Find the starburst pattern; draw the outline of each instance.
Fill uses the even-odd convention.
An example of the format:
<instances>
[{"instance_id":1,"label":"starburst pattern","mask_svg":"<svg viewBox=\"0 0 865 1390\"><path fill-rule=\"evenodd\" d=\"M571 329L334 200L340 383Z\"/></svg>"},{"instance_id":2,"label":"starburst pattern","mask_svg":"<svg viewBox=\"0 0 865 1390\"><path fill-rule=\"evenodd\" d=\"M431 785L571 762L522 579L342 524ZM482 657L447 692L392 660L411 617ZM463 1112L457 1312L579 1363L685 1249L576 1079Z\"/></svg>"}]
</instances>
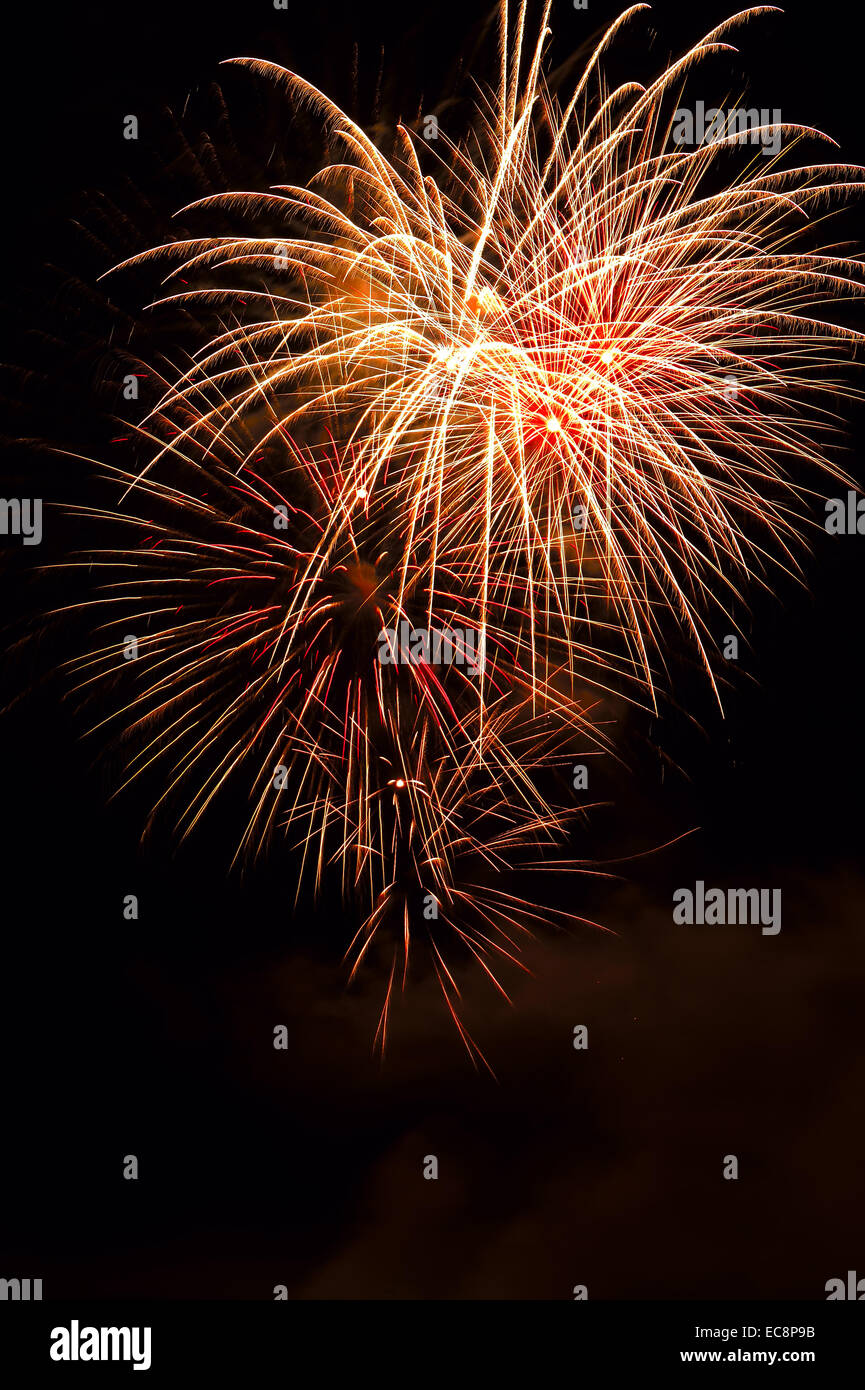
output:
<instances>
[{"instance_id":1,"label":"starburst pattern","mask_svg":"<svg viewBox=\"0 0 865 1390\"><path fill-rule=\"evenodd\" d=\"M564 845L572 811L541 790L545 770L573 757L575 734L603 747L586 692L593 685L656 700L667 615L679 622L711 675L712 613L733 601L770 559L792 568L804 469L842 476L824 451L837 426L831 399L851 390L838 370L862 336L827 309L862 294L861 261L818 240L825 209L862 188L861 171L839 163L800 164L791 156L820 133L784 123L777 156L744 145L735 128L691 150L673 139L674 111L692 71L767 7L746 11L717 27L648 85L606 86L602 63L619 32L647 6L633 6L608 29L566 100L544 82L549 3L529 44L525 3L512 14L501 4L498 84L479 89L468 130L427 143L400 126L389 154L305 79L261 60L233 59L316 113L336 154L307 186L212 195L185 211L204 220L217 208L269 232L199 237L159 246L133 258L137 266L168 263L159 304L178 304L218 321L189 367L178 372L136 434L148 451L142 467L106 469L123 487L119 519L139 533L139 543L98 560L125 570L108 591L107 641L81 663L87 684L117 668L116 624L143 631L136 691L111 715L135 731L129 776L169 760L166 790L190 786L180 824L191 829L226 782L244 775L250 811L240 848L251 851L285 831L315 882L337 865L346 895L363 900L355 969L386 922L398 927L379 1039L383 1042L394 979L406 977L413 931L424 933L450 1010L458 993L442 949L445 929L487 969L495 954L515 957L521 927L551 915L472 877L472 862L491 874ZM380 633L400 626L475 633L484 657L476 668L381 662Z\"/></svg>"}]
</instances>

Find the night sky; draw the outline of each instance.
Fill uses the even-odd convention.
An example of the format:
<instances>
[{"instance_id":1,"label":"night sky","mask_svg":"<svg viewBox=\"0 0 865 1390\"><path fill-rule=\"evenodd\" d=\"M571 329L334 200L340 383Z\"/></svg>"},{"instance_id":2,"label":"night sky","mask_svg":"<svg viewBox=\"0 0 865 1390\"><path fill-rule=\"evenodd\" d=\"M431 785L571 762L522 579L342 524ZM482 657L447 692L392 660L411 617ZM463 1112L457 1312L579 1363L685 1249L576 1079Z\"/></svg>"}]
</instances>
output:
<instances>
[{"instance_id":1,"label":"night sky","mask_svg":"<svg viewBox=\"0 0 865 1390\"><path fill-rule=\"evenodd\" d=\"M371 1052L385 982L374 967L347 990L342 955L355 927L335 896L294 907L296 863L277 848L254 870L230 870L238 808L222 807L180 848L166 820L142 838L154 786L112 799L121 760L83 732L94 720L73 701L61 665L87 637L84 620L61 626L41 616L69 596L68 582L34 574L34 554L3 537L7 625L2 744L4 896L0 1030L4 1063L2 1272L43 1277L46 1297L269 1299L278 1283L299 1299L569 1299L578 1283L595 1299L823 1298L826 1280L865 1266L862 988L865 964L861 791L865 778L860 665L864 537L827 537L817 497L805 587L773 575L770 594L755 593L741 658L719 711L692 661L671 651L675 695L652 720L610 700L604 712L625 764L599 763L592 787L599 802L574 849L606 876L534 878L532 891L605 927L539 934L522 956L531 973L506 972L511 1008L478 971L461 974L465 1019L496 1075L474 1071L423 963L396 1004L384 1061ZM189 163L168 113L204 109L222 57L269 57L306 75L366 121L414 117L426 94L445 89L488 8L473 0L430 5L234 3L146 2L125 10L103 3L24 10L2 88L5 179L4 495L66 500L87 492L86 472L44 448L97 449L106 431L95 381L110 316L94 286L113 249L98 198L108 195L147 239L190 196ZM749 105L775 107L838 138L844 159L865 162L859 46L847 31L849 3L797 4L744 30L731 71L750 76ZM782 888L783 931L771 938L754 926L682 927L671 922L672 891L695 883ZM265 185L276 106L253 106L249 82L224 79L236 146L225 167ZM727 9L658 2L651 70L726 14ZM558 0L552 15L560 59L619 9L593 0L583 13ZM87 527L50 511L39 565L88 544ZM861 478L862 418L854 414L842 463ZM138 113L145 135L133 148L119 134L124 113ZM123 895L139 895L139 921L123 921ZM724 1155L739 1156L739 1181L722 1180ZM861 235L861 213L839 222L839 236ZM125 1154L138 1155L139 1181L122 1180ZM589 1050L573 1049L575 1025L589 1027ZM439 1180L422 1178L428 1154L439 1158ZM288 1027L288 1049L271 1046L277 1024Z\"/></svg>"}]
</instances>

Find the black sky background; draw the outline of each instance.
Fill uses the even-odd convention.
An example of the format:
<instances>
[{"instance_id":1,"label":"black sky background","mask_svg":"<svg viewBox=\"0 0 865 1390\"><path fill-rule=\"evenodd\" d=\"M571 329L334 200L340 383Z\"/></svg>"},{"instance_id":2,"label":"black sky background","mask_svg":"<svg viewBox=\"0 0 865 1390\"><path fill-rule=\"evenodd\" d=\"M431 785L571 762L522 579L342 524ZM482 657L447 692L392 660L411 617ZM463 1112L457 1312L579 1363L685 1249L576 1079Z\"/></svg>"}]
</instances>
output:
<instances>
[{"instance_id":1,"label":"black sky background","mask_svg":"<svg viewBox=\"0 0 865 1390\"><path fill-rule=\"evenodd\" d=\"M691 830L675 847L610 867L619 877L537 888L610 929L539 938L524 954L533 977L508 976L513 1009L472 973L464 976L465 1017L498 1077L473 1073L431 980L422 974L399 1003L384 1064L370 1053L384 982L373 973L347 992L340 954L354 929L335 901L293 913L293 867L278 858L245 877L227 870L236 823L219 815L178 853L165 828L140 844L146 797L108 801L113 781L55 669L68 650L52 626L23 649L15 644L4 672L4 699L29 690L0 721L5 818L0 1036L5 1064L0 1273L44 1278L46 1296L269 1298L278 1282L299 1298L566 1298L583 1282L592 1298L819 1298L828 1279L865 1266L862 992L863 974L861 611L864 539L814 533L807 590L779 580L774 598L758 598L723 720L686 666L676 667L676 704L652 724L610 709L632 771L598 766L592 794L613 804L594 812L579 851L602 862L639 854ZM32 365L44 383L3 371L7 433L78 439L90 406L54 376L61 358L32 328L63 320L63 276L91 276L94 252L74 230L96 188L121 198L128 177L160 206L176 185L157 171L177 153L162 113L214 79L220 58L245 54L277 59L350 103L353 42L359 43L360 118L372 109L384 43L383 118L416 114L419 94L436 92L485 7L468 0L412 9L383 3L306 5L147 3L126 12L106 3L19 11L3 88L7 363ZM738 43L753 102L829 131L849 160L865 162L858 46L848 33L848 4L795 5L745 31ZM783 888L784 929L773 939L750 927L681 929L670 922L671 891L694 882ZM654 6L653 69L725 14L725 7ZM31 472L63 496L76 476L39 451L11 445L6 496ZM616 11L591 0L587 13L558 0L552 19L562 57ZM24 615L47 597L6 541L11 648ZM137 148L120 140L121 118L137 112L147 133ZM846 465L861 479L861 420L855 418ZM739 1155L740 1181L722 1181L723 1155ZM139 922L122 920L125 893L139 894ZM122 1181L126 1153L139 1156L140 1180ZM576 1023L589 1025L589 1051L572 1050ZM439 1156L440 1180L422 1180L423 1157ZM271 1047L277 1023L289 1027L288 1052ZM45 538L50 557L68 544L65 531Z\"/></svg>"}]
</instances>

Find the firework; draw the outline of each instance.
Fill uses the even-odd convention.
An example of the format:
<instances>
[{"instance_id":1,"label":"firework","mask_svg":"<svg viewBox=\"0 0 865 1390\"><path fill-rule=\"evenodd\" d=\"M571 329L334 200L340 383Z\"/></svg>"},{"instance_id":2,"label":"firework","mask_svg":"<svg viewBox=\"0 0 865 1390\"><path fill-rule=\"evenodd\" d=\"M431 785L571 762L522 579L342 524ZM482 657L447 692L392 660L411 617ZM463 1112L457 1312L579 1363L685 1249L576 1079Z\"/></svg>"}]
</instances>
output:
<instances>
[{"instance_id":1,"label":"firework","mask_svg":"<svg viewBox=\"0 0 865 1390\"><path fill-rule=\"evenodd\" d=\"M305 187L203 200L307 227L305 236L206 238L153 250L176 261L167 283L208 275L209 288L180 290L181 303L218 297L238 321L213 338L173 391L197 407L188 431L214 432L263 404L273 414L273 432L337 429L350 445L352 463L332 526L339 530L358 498L381 500L404 533L404 585L423 556L429 612L434 612L442 556L477 594L481 627L492 589L538 633L557 623L569 643L593 591L614 605L640 676L650 684L657 603L674 608L707 659L703 609L736 588L769 550L788 563L792 537L790 460L829 468L817 441L832 425L820 395L840 390L832 369L859 335L819 315L826 302L861 293L861 263L813 243L815 214L827 200L861 187L860 171L838 164L790 166L784 157L815 132L785 123L786 146L772 159L749 157L738 170L728 163L740 140L735 131L689 152L672 143L673 105L689 70L723 46L731 30L762 10L745 11L718 27L648 86L605 90L598 63L620 27L644 6L627 11L607 32L564 108L545 88L541 73L548 5L535 49L524 55L525 7L520 7L512 38L502 6L500 86L480 94L477 127L459 144L441 132L435 179L422 173L416 140L401 128L389 160L351 120L301 78L260 60L238 60L315 109L346 154ZM588 533L596 572L574 560L574 513ZM250 291L249 272L266 282Z\"/></svg>"},{"instance_id":2,"label":"firework","mask_svg":"<svg viewBox=\"0 0 865 1390\"><path fill-rule=\"evenodd\" d=\"M262 456L242 467L224 441L219 459L173 449L170 485L149 474L135 483L136 510L95 513L136 538L88 555L87 568L114 573L94 602L103 617L93 650L71 664L84 695L112 682L124 692L92 732L120 731L129 756L123 786L144 775L163 775L164 787L153 812L180 796L177 829L186 836L222 789L232 784L251 810L237 852L257 854L277 832L297 854L298 888L309 877L316 892L336 869L346 900L361 910L352 975L382 934L397 941L389 966L392 982L400 954L404 984L410 955L410 922L421 925L446 1001L456 987L442 951L457 942L489 972L486 957L514 960L527 922L581 920L576 915L542 911L489 883L516 866L577 867L561 857L565 830L575 807L551 803L534 778L565 757L562 750L604 746L604 737L563 672L537 661L534 681L520 666L521 634L490 627L488 648L465 662L459 639L460 593L438 594L436 638L451 645L445 665L419 653L399 632L425 617L425 606L397 574L393 532L367 517L325 548L321 540L343 489L344 466L336 453L283 455L279 469ZM119 660L131 629L138 633L134 662ZM106 478L127 488L134 478L107 465ZM379 1036L383 1047L391 994L388 989ZM460 1031L472 1055L481 1056L461 1023ZM477 698L482 669L488 694Z\"/></svg>"},{"instance_id":3,"label":"firework","mask_svg":"<svg viewBox=\"0 0 865 1390\"><path fill-rule=\"evenodd\" d=\"M429 145L401 126L389 154L305 79L261 60L233 59L315 112L337 154L307 186L211 196L192 205L196 217L237 212L271 231L170 242L132 260L169 266L160 298L218 319L191 365L173 378L137 435L148 451L141 467L107 470L122 486L121 520L142 538L99 559L126 570L106 596L122 615L147 621L135 691L112 715L136 732L130 776L168 758L168 787L193 786L180 821L189 830L224 785L242 774L251 810L240 848L258 850L279 828L317 882L336 864L346 893L364 902L355 969L386 921L400 923L382 1022L382 1039L401 949L403 982L421 902L487 967L489 954L513 955L513 901L464 877L472 860L497 873L532 848L563 844L569 815L542 790L543 770L570 755L576 731L602 746L586 692L592 685L655 701L667 613L682 625L711 674L711 621L771 559L792 567L803 467L840 475L823 452L836 424L826 396L847 392L836 370L861 335L828 317L826 307L862 293L861 262L818 239L824 207L861 188L860 171L839 163L799 164L789 156L820 133L784 122L772 157L745 150L735 127L690 150L673 139L675 110L691 71L762 7L726 20L647 86L606 87L601 60L642 6L626 11L606 32L567 99L548 89L543 74L549 5L530 44L525 3L512 15L500 7L498 85L479 89L469 129ZM381 634L402 629L474 634L484 658L473 667L382 661ZM115 638L83 660L85 682L101 681L117 662ZM456 987L441 950L441 930L426 932L449 1008Z\"/></svg>"}]
</instances>

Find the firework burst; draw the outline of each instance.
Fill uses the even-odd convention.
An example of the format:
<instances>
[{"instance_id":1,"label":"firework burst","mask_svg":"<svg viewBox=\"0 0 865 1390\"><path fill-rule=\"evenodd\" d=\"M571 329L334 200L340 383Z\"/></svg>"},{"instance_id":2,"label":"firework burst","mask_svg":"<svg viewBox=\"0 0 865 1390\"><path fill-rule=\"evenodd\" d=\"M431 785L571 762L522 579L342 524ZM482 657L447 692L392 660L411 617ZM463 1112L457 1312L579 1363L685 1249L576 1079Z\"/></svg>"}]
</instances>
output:
<instances>
[{"instance_id":1,"label":"firework burst","mask_svg":"<svg viewBox=\"0 0 865 1390\"><path fill-rule=\"evenodd\" d=\"M674 111L692 71L764 6L722 23L649 84L607 87L601 63L620 30L646 6L633 6L608 29L566 100L543 79L549 3L530 43L525 5L500 7L498 84L476 92L475 116L465 133L427 144L400 126L390 155L304 78L257 59L233 59L315 113L338 154L307 186L215 195L193 205L195 217L228 212L283 234L201 236L152 248L132 263L169 266L157 304L178 303L218 321L189 367L177 373L137 432L144 464L106 470L123 488L119 517L141 540L100 559L124 571L108 591L107 641L80 664L85 682L101 682L118 663L113 624L146 626L135 692L112 715L135 733L130 776L169 759L169 790L195 784L180 821L189 830L227 781L243 774L251 810L240 848L256 851L279 829L297 844L315 881L337 864L345 892L364 901L354 969L386 922L399 927L380 1033L383 1042L393 983L407 972L412 930L422 925L450 1011L457 988L441 948L443 926L480 961L515 953L514 911L526 922L533 909L471 879L471 861L495 872L564 840L569 814L541 790L544 769L571 755L576 732L602 745L585 692L592 684L653 702L663 661L664 614L675 616L711 671L711 610L726 607L769 558L792 567L803 467L840 475L822 451L836 424L827 395L846 391L837 370L862 335L829 317L827 306L862 294L861 262L817 240L825 208L861 188L861 171L839 163L799 163L790 156L820 133L784 123L776 156L747 152L734 128L691 150L673 139ZM474 670L381 662L380 634L401 626L477 633L483 659ZM436 931L424 927L421 903L434 904Z\"/></svg>"},{"instance_id":2,"label":"firework burst","mask_svg":"<svg viewBox=\"0 0 865 1390\"><path fill-rule=\"evenodd\" d=\"M238 321L213 338L173 391L197 407L188 431L219 431L251 410L269 409L274 433L337 428L351 446L352 466L332 522L338 530L358 497L380 499L402 530L405 584L423 553L430 616L435 608L440 563L457 565L484 605L494 586L540 633L557 620L570 643L593 588L614 604L640 676L651 684L650 646L657 635L655 604L671 605L703 649L705 603L737 585L766 549L786 559L795 530L784 494L797 490L786 461L829 467L817 444L832 422L819 397L839 390L835 367L859 335L821 315L827 302L862 293L860 261L812 244L815 213L831 199L861 188L860 170L837 164L791 166L786 156L818 132L787 124L778 156L730 163L741 141L736 131L689 152L671 142L673 104L690 69L723 47L731 30L764 10L745 11L715 29L649 86L606 89L598 63L618 31L643 5L628 11L606 33L564 108L546 89L541 74L548 5L535 49L524 55L525 8L520 8L512 37L502 6L500 86L479 94L477 125L459 145L440 135L436 177L424 176L413 135L400 127L390 161L342 112L300 77L258 60L236 59L314 107L346 154L305 187L203 199L307 229L303 236L206 238L155 249L144 256L178 261L166 283L209 275L210 286L179 291L181 303L219 299ZM590 534L597 571L573 562L572 518L577 511ZM268 277L258 292L223 282L252 270Z\"/></svg>"}]
</instances>

